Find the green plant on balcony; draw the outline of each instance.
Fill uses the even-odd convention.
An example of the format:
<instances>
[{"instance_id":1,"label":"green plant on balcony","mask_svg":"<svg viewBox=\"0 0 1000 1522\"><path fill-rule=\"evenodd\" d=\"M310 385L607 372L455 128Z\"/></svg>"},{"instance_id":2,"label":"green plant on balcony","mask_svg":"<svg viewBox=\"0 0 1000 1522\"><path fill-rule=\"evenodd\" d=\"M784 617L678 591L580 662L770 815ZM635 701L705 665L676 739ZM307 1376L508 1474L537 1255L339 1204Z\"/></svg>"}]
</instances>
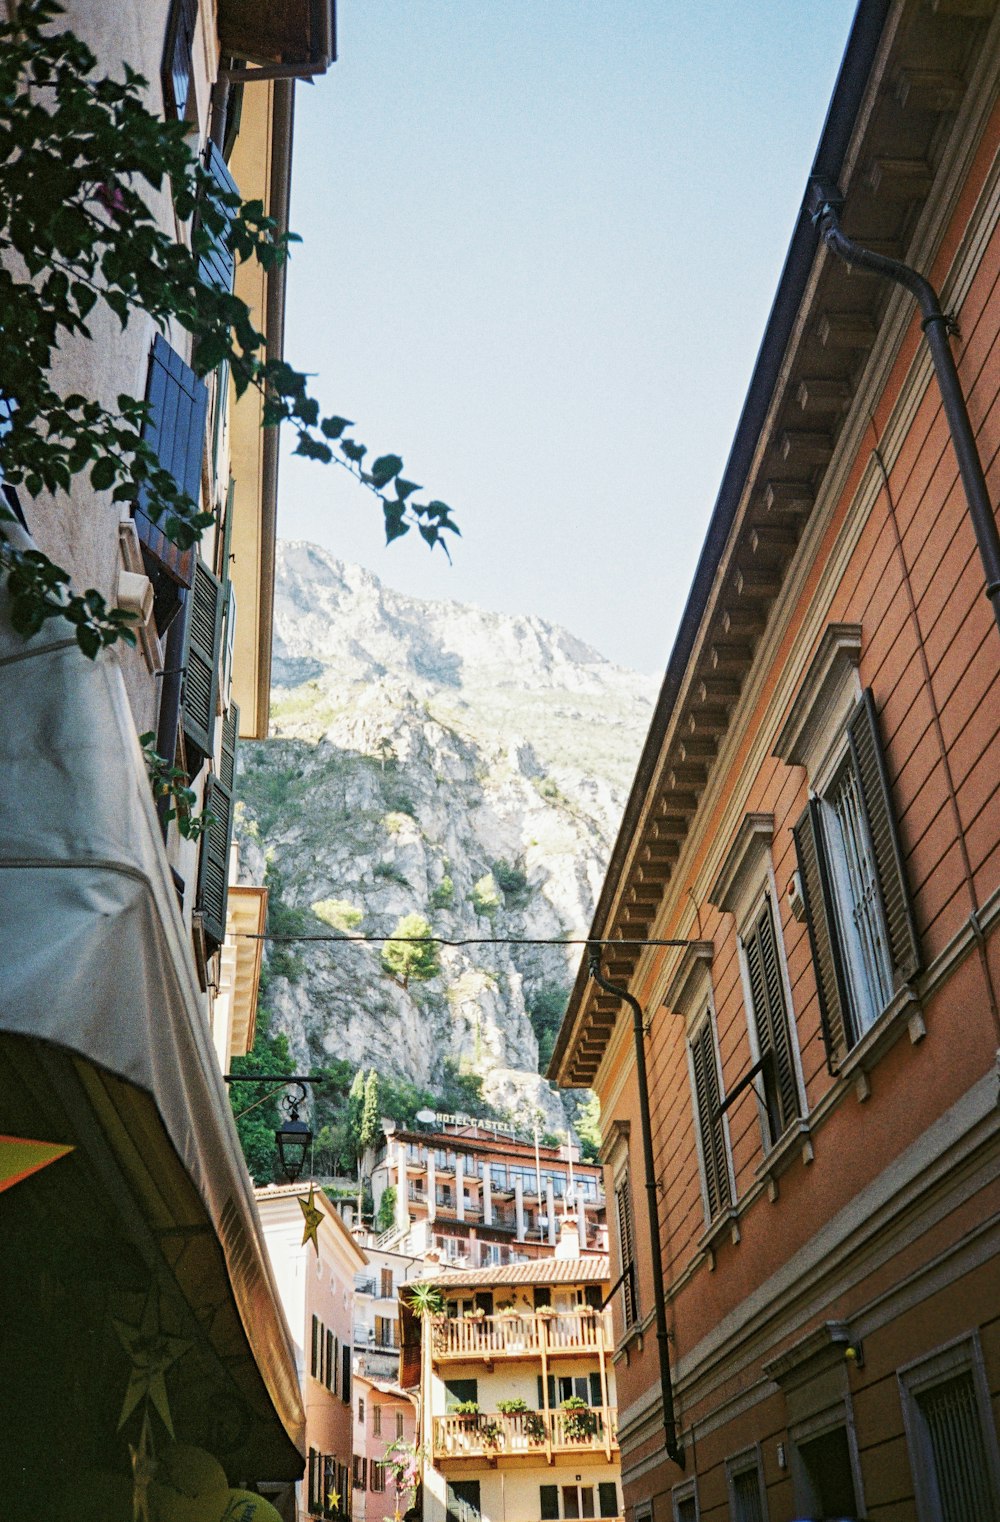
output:
<instances>
[{"instance_id":1,"label":"green plant on balcony","mask_svg":"<svg viewBox=\"0 0 1000 1522\"><path fill-rule=\"evenodd\" d=\"M477 1401L471 1400L467 1401L457 1402L452 1409L450 1414L458 1416L478 1416L480 1413L480 1408Z\"/></svg>"},{"instance_id":2,"label":"green plant on balcony","mask_svg":"<svg viewBox=\"0 0 1000 1522\"><path fill-rule=\"evenodd\" d=\"M528 1439L534 1441L544 1441L546 1433L544 1416L536 1410L529 1408L526 1402L521 1396L497 1401L499 1412L506 1415L513 1415L521 1417L521 1430Z\"/></svg>"},{"instance_id":3,"label":"green plant on balcony","mask_svg":"<svg viewBox=\"0 0 1000 1522\"><path fill-rule=\"evenodd\" d=\"M560 1402L560 1410L566 1413L563 1428L566 1438L571 1441L587 1441L596 1434L598 1427L598 1417L581 1396L572 1396Z\"/></svg>"},{"instance_id":4,"label":"green plant on balcony","mask_svg":"<svg viewBox=\"0 0 1000 1522\"><path fill-rule=\"evenodd\" d=\"M446 1304L440 1289L435 1285L424 1282L417 1282L408 1287L409 1302L414 1315L422 1317L424 1315L435 1316L443 1314L446 1309Z\"/></svg>"}]
</instances>

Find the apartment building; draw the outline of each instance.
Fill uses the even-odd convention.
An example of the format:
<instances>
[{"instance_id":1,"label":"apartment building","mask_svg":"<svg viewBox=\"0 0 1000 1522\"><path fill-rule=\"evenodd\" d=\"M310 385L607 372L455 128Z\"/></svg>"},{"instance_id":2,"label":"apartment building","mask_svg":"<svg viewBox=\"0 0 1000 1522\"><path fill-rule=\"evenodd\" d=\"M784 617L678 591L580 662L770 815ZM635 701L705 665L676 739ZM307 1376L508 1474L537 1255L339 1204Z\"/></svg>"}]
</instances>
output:
<instances>
[{"instance_id":1,"label":"apartment building","mask_svg":"<svg viewBox=\"0 0 1000 1522\"><path fill-rule=\"evenodd\" d=\"M354 1446L353 1400L354 1392L352 1328L354 1281L369 1268L366 1254L322 1191L313 1194L315 1205L323 1214L314 1239L303 1241L302 1185L273 1185L257 1188L256 1197L265 1241L285 1316L291 1329L305 1412L306 1472L295 1497L280 1497L289 1521L339 1522L350 1517Z\"/></svg>"},{"instance_id":2,"label":"apartment building","mask_svg":"<svg viewBox=\"0 0 1000 1522\"><path fill-rule=\"evenodd\" d=\"M290 1345L220 1073L253 1041L260 945L234 933L263 929L264 892L230 889L234 767L239 734L265 733L276 483L276 430L262 436L259 398L234 396L224 366L202 380L193 369L189 334L175 322L162 332L139 313L125 326L98 301L89 319L91 337L66 336L53 379L58 390L106 399L124 393L150 403L144 434L160 463L215 521L198 546L183 550L166 540L138 501L120 504L93 487L86 471L57 497L4 490L19 519L3 531L21 550L37 546L84 588L138 617L136 648L117 643L88 661L58 618L27 639L12 629L6 588L0 589L0 708L5 715L0 760L0 1133L54 1149L58 1158L5 1193L0 1366L0 1495L12 1521L39 1515L39 1495L139 1485L130 1449L179 1441L212 1452L235 1485L293 1480L303 1469L303 1413ZM190 142L219 184L239 191L286 225L295 78L323 73L332 59L332 2L272 8L255 0L67 0L53 28L72 27L96 54L98 72L120 77L124 63L146 79L149 110L187 125ZM199 841L184 838L154 803L137 736L151 730L160 756L181 768L214 822ZM284 273L248 270L219 242L204 262L204 279L246 295L275 355L280 355ZM158 226L172 238L189 238L165 184L147 191ZM153 1384L135 1386L150 1344L163 1360Z\"/></svg>"},{"instance_id":3,"label":"apartment building","mask_svg":"<svg viewBox=\"0 0 1000 1522\"><path fill-rule=\"evenodd\" d=\"M425 1259L402 1251L375 1245L377 1240L373 1233L355 1231L355 1238L365 1250L367 1267L356 1275L354 1286L353 1340L356 1372L385 1381L396 1381L398 1374L399 1341L398 1292L402 1285L419 1280L426 1275L429 1266Z\"/></svg>"},{"instance_id":4,"label":"apartment building","mask_svg":"<svg viewBox=\"0 0 1000 1522\"><path fill-rule=\"evenodd\" d=\"M610 1287L608 1258L594 1254L581 1258L575 1233L566 1231L557 1256L476 1271L442 1271L427 1283L439 1296L431 1306L405 1289L400 1296L403 1333L400 1384L419 1395L421 1467L420 1503L423 1522L534 1522L538 1519L617 1518L621 1514L615 1371L610 1317L602 1307Z\"/></svg>"},{"instance_id":5,"label":"apartment building","mask_svg":"<svg viewBox=\"0 0 1000 1522\"><path fill-rule=\"evenodd\" d=\"M416 1430L416 1408L414 1402L393 1378L381 1379L372 1375L355 1373L355 1408L352 1507L353 1522L381 1522L395 1515L399 1499L392 1464L398 1445L414 1447ZM398 1351L395 1360L398 1367Z\"/></svg>"},{"instance_id":6,"label":"apartment building","mask_svg":"<svg viewBox=\"0 0 1000 1522\"><path fill-rule=\"evenodd\" d=\"M386 1236L418 1255L435 1252L443 1262L489 1267L547 1256L556 1249L562 1220L567 1214L580 1223L584 1251L607 1251L602 1171L597 1164L581 1162L579 1148L518 1139L514 1129L497 1122L439 1115L422 1130L394 1129L388 1132L372 1167L372 1187L376 1210L386 1189L394 1189L395 1225Z\"/></svg>"},{"instance_id":7,"label":"apartment building","mask_svg":"<svg viewBox=\"0 0 1000 1522\"><path fill-rule=\"evenodd\" d=\"M1000 1114L997 1103L1000 871L998 692L1000 557L992 507L1000 498L1000 9L994 4L861 0L696 576L591 927L601 955L581 966L550 1068L560 1085L595 1087L601 1099L607 1186L615 1200L614 1333L626 1515L635 1522L785 1522L834 1518L969 1522L1000 1516L996 1405L1000 1379Z\"/></svg>"}]
</instances>

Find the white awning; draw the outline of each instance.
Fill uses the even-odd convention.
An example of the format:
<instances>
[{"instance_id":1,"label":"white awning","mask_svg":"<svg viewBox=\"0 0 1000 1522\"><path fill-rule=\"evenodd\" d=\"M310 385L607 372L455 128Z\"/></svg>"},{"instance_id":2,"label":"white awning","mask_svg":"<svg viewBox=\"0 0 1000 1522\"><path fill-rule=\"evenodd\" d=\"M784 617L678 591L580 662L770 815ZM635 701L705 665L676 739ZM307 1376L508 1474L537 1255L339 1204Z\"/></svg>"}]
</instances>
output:
<instances>
[{"instance_id":1,"label":"white awning","mask_svg":"<svg viewBox=\"0 0 1000 1522\"><path fill-rule=\"evenodd\" d=\"M12 1072L32 1063L37 1092L55 1093L65 1079L76 1098L62 1103L74 1126L65 1132L103 1179L119 1179L123 1212L138 1213L205 1336L221 1383L230 1382L251 1419L245 1445L275 1480L300 1474L304 1419L290 1335L280 1307L247 1174L220 1073L121 674L112 656L85 659L60 618L26 641L10 629L5 588L0 595L0 1043L16 1055ZM0 1089L0 1130L23 1119L14 1082ZM199 1251L174 1250L173 1240L200 1240ZM228 1303L239 1316L218 1312Z\"/></svg>"}]
</instances>

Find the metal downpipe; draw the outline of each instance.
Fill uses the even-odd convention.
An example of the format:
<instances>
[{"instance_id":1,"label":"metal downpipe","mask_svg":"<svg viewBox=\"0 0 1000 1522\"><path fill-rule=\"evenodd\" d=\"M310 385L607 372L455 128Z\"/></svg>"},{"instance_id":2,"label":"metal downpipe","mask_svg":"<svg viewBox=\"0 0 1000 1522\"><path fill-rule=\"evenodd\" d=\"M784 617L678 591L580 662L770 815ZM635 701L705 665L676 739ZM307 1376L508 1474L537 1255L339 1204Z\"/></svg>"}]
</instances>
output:
<instances>
[{"instance_id":1,"label":"metal downpipe","mask_svg":"<svg viewBox=\"0 0 1000 1522\"><path fill-rule=\"evenodd\" d=\"M683 1470L686 1464L683 1449L678 1441L669 1358L669 1334L667 1328L654 1157L651 1127L642 1012L639 1003L626 988L609 982L600 972L600 949L592 946L588 953L590 974L600 988L628 1004L632 1012L647 1201L661 1395L666 1453Z\"/></svg>"},{"instance_id":2,"label":"metal downpipe","mask_svg":"<svg viewBox=\"0 0 1000 1522\"><path fill-rule=\"evenodd\" d=\"M993 609L995 621L1000 631L1000 538L970 418L949 341L955 323L942 310L939 298L929 281L911 266L864 248L852 241L840 227L839 210L844 200L836 189L817 180L812 186L807 204L827 246L849 265L857 265L906 288L916 299L923 317L922 327L930 350L971 519L985 575L985 593Z\"/></svg>"}]
</instances>

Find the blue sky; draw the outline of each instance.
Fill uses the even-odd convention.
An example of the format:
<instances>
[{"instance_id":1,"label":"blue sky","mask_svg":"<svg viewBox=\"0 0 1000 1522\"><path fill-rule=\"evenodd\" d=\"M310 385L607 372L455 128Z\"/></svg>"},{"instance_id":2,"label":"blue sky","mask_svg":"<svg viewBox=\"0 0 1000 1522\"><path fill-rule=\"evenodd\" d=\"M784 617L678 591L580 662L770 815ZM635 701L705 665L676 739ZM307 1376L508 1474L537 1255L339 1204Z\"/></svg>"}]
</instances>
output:
<instances>
[{"instance_id":1,"label":"blue sky","mask_svg":"<svg viewBox=\"0 0 1000 1522\"><path fill-rule=\"evenodd\" d=\"M462 531L451 566L414 535L385 548L377 503L342 472L294 459L284 444L278 532L317 541L343 559L359 561L399 590L542 616L565 625L621 664L656 673L665 665L719 483L852 19L855 0L380 0L338 0L339 60L322 81L297 88L292 226L304 238L290 265L286 341L287 358L312 374L323 407L356 419L355 436L378 452L399 452L411 477L451 504Z\"/></svg>"}]
</instances>

